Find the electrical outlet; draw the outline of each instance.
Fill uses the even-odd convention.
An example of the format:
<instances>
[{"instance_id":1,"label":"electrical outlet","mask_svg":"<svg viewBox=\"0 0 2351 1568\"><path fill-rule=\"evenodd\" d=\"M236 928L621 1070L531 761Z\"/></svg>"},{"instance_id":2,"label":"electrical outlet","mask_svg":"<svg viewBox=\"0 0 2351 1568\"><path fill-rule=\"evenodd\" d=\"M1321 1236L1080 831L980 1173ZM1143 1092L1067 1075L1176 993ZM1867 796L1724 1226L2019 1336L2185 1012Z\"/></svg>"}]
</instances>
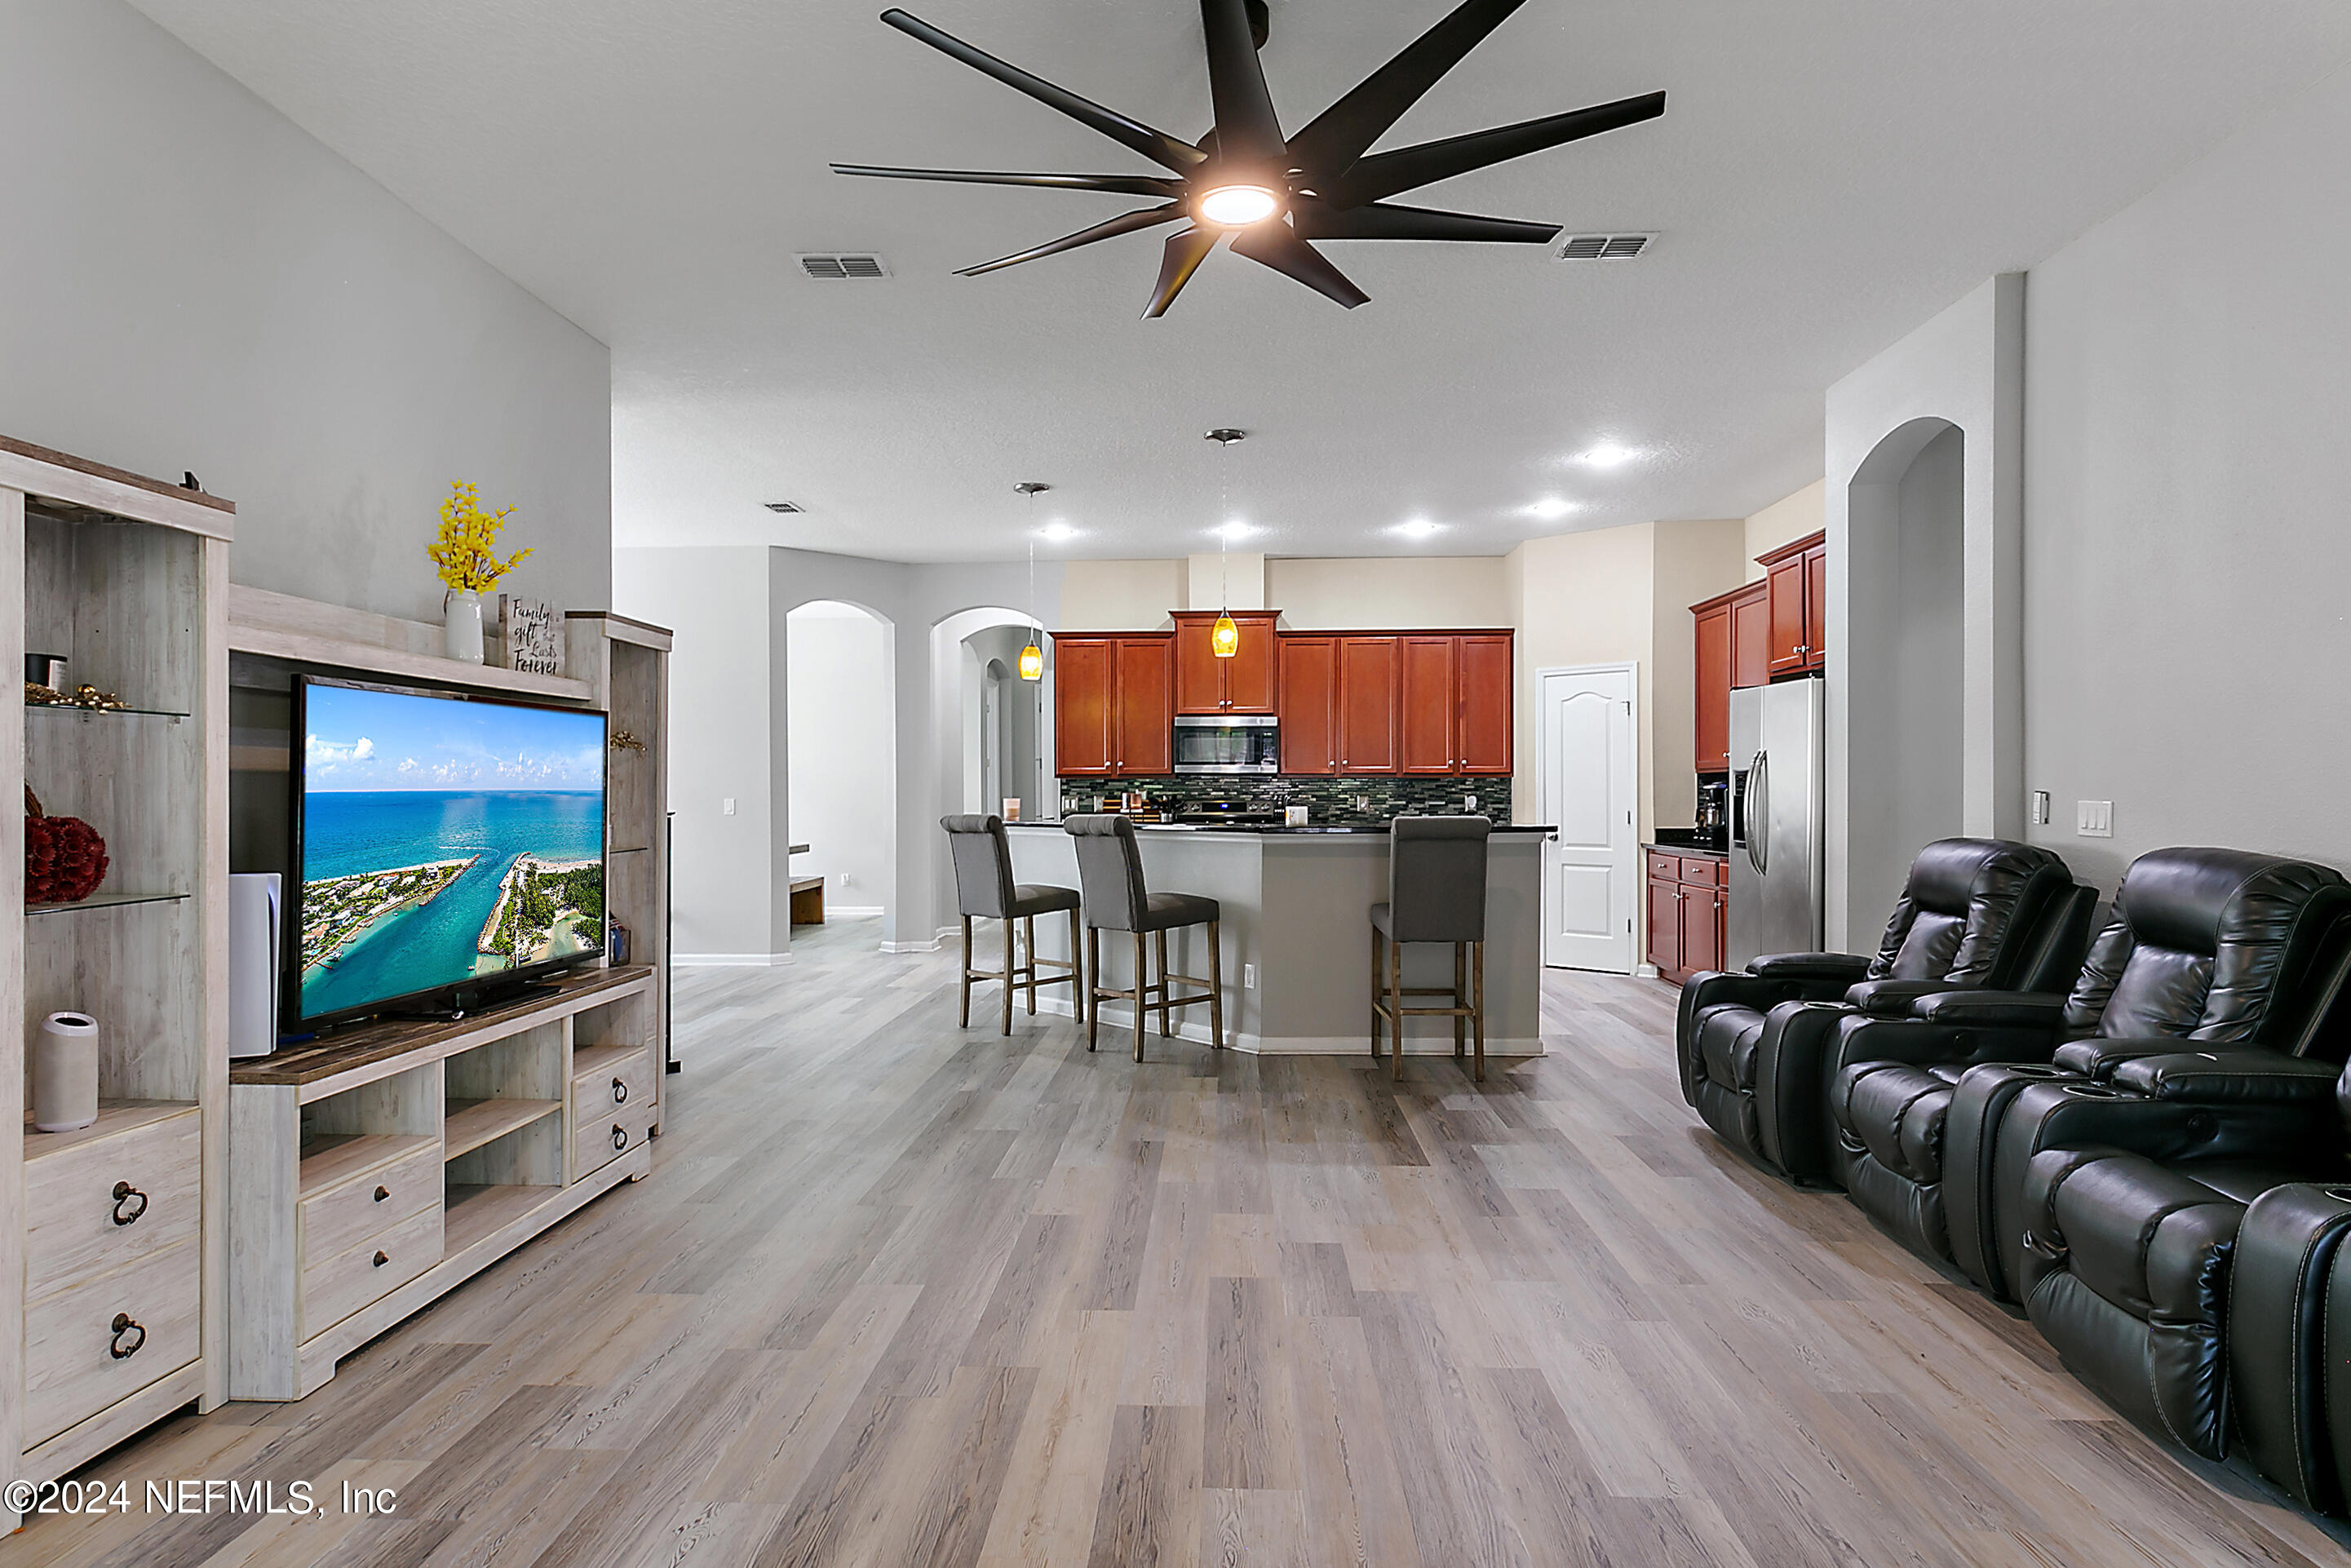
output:
<instances>
[{"instance_id":1,"label":"electrical outlet","mask_svg":"<svg viewBox=\"0 0 2351 1568\"><path fill-rule=\"evenodd\" d=\"M1243 976L1244 979L1244 988L1256 989L1258 985L1258 967L1253 963L1244 965Z\"/></svg>"},{"instance_id":2,"label":"electrical outlet","mask_svg":"<svg viewBox=\"0 0 2351 1568\"><path fill-rule=\"evenodd\" d=\"M1368 795L1358 795L1355 799L1355 808L1359 810L1369 810L1370 802Z\"/></svg>"},{"instance_id":3,"label":"electrical outlet","mask_svg":"<svg viewBox=\"0 0 2351 1568\"><path fill-rule=\"evenodd\" d=\"M737 811L737 798L728 797L722 800L722 814L728 816L735 816Z\"/></svg>"},{"instance_id":4,"label":"electrical outlet","mask_svg":"<svg viewBox=\"0 0 2351 1568\"><path fill-rule=\"evenodd\" d=\"M852 873L840 873L839 883L841 887L846 888L852 885L853 881Z\"/></svg>"},{"instance_id":5,"label":"electrical outlet","mask_svg":"<svg viewBox=\"0 0 2351 1568\"><path fill-rule=\"evenodd\" d=\"M2031 799L2031 822L2037 825L2046 825L2052 821L2052 803L2050 792L2046 790L2033 790Z\"/></svg>"},{"instance_id":6,"label":"electrical outlet","mask_svg":"<svg viewBox=\"0 0 2351 1568\"><path fill-rule=\"evenodd\" d=\"M2105 800L2078 800L2076 836L2112 838L2112 802Z\"/></svg>"},{"instance_id":7,"label":"electrical outlet","mask_svg":"<svg viewBox=\"0 0 2351 1568\"><path fill-rule=\"evenodd\" d=\"M1479 797L1474 794L1468 794L1465 796L1464 810L1473 812L1478 810Z\"/></svg>"}]
</instances>

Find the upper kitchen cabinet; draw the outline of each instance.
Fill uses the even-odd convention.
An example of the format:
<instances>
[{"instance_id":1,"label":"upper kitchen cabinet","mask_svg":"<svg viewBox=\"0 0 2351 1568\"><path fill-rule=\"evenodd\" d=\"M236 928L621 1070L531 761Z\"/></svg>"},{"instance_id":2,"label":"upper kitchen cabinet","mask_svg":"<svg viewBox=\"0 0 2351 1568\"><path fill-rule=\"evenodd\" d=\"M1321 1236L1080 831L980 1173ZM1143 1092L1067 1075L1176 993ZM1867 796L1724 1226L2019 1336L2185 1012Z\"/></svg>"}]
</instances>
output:
<instances>
[{"instance_id":1,"label":"upper kitchen cabinet","mask_svg":"<svg viewBox=\"0 0 2351 1568\"><path fill-rule=\"evenodd\" d=\"M1756 559L1765 568L1769 609L1768 670L1772 678L1824 669L1826 643L1826 551L1824 533L1814 533Z\"/></svg>"},{"instance_id":2,"label":"upper kitchen cabinet","mask_svg":"<svg viewBox=\"0 0 2351 1568\"><path fill-rule=\"evenodd\" d=\"M1695 664L1695 769L1700 773L1729 769L1729 712L1731 689L1769 684L1769 583L1761 580L1692 605Z\"/></svg>"},{"instance_id":3,"label":"upper kitchen cabinet","mask_svg":"<svg viewBox=\"0 0 2351 1568\"><path fill-rule=\"evenodd\" d=\"M1061 776L1160 776L1169 772L1174 664L1171 639L1164 633L1101 635L1072 634L1055 638L1056 768Z\"/></svg>"},{"instance_id":4,"label":"upper kitchen cabinet","mask_svg":"<svg viewBox=\"0 0 2351 1568\"><path fill-rule=\"evenodd\" d=\"M1510 632L1464 634L1458 638L1457 771L1464 775L1501 776L1514 770L1514 640Z\"/></svg>"},{"instance_id":5,"label":"upper kitchen cabinet","mask_svg":"<svg viewBox=\"0 0 2351 1568\"><path fill-rule=\"evenodd\" d=\"M1175 612L1175 713L1183 715L1275 714L1278 686L1277 612L1231 612L1240 637L1235 656L1222 660L1215 655L1211 640L1218 612Z\"/></svg>"},{"instance_id":6,"label":"upper kitchen cabinet","mask_svg":"<svg viewBox=\"0 0 2351 1568\"><path fill-rule=\"evenodd\" d=\"M1451 635L1406 635L1399 639L1399 722L1398 767L1401 773L1449 775L1456 769L1458 643Z\"/></svg>"},{"instance_id":7,"label":"upper kitchen cabinet","mask_svg":"<svg viewBox=\"0 0 2351 1568\"><path fill-rule=\"evenodd\" d=\"M1732 672L1730 684L1734 688L1767 685L1771 677L1769 583L1759 580L1728 595L1730 622Z\"/></svg>"},{"instance_id":8,"label":"upper kitchen cabinet","mask_svg":"<svg viewBox=\"0 0 2351 1568\"><path fill-rule=\"evenodd\" d=\"M1278 678L1280 769L1285 775L1328 776L1338 772L1339 730L1337 716L1338 642L1333 637L1285 634L1279 639Z\"/></svg>"},{"instance_id":9,"label":"upper kitchen cabinet","mask_svg":"<svg viewBox=\"0 0 2351 1568\"><path fill-rule=\"evenodd\" d=\"M1337 716L1339 737L1338 770L1342 773L1396 773L1400 760L1399 686L1400 639L1395 636L1344 636L1338 639Z\"/></svg>"}]
</instances>

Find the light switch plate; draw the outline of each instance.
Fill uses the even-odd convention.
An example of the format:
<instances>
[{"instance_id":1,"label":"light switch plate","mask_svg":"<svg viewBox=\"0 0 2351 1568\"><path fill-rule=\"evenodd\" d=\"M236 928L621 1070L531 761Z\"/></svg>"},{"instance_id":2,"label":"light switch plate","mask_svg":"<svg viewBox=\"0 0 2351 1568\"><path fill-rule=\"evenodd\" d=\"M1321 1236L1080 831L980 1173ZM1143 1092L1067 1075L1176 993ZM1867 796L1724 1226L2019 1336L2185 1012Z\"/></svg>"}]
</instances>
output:
<instances>
[{"instance_id":1,"label":"light switch plate","mask_svg":"<svg viewBox=\"0 0 2351 1568\"><path fill-rule=\"evenodd\" d=\"M728 797L722 800L722 811L724 815L730 816L736 815L737 810L737 798Z\"/></svg>"},{"instance_id":2,"label":"light switch plate","mask_svg":"<svg viewBox=\"0 0 2351 1568\"><path fill-rule=\"evenodd\" d=\"M2050 791L2034 789L2032 793L2030 821L2036 825L2048 825L2052 819L2052 802Z\"/></svg>"},{"instance_id":3,"label":"light switch plate","mask_svg":"<svg viewBox=\"0 0 2351 1568\"><path fill-rule=\"evenodd\" d=\"M1250 989L1258 988L1258 967L1254 963L1244 964L1244 988Z\"/></svg>"},{"instance_id":4,"label":"light switch plate","mask_svg":"<svg viewBox=\"0 0 2351 1568\"><path fill-rule=\"evenodd\" d=\"M2078 800L2076 836L2112 838L2112 802L2105 800Z\"/></svg>"}]
</instances>

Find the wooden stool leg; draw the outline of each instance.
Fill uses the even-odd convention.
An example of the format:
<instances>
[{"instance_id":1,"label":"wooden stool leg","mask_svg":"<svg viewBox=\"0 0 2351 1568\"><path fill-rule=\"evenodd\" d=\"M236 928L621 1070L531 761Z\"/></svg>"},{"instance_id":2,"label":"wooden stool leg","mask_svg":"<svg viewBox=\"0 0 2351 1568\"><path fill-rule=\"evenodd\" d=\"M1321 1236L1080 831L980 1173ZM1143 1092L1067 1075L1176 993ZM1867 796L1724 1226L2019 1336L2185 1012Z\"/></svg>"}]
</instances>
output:
<instances>
[{"instance_id":1,"label":"wooden stool leg","mask_svg":"<svg viewBox=\"0 0 2351 1568\"><path fill-rule=\"evenodd\" d=\"M1405 1071L1405 1028L1401 980L1401 942L1390 941L1387 947L1388 956L1386 970L1390 1041L1394 1080L1402 1081Z\"/></svg>"},{"instance_id":2,"label":"wooden stool leg","mask_svg":"<svg viewBox=\"0 0 2351 1568\"><path fill-rule=\"evenodd\" d=\"M1086 934L1087 967L1092 978L1083 989L1083 1009L1087 1048L1090 1052L1096 1049L1101 981L1100 928L1088 927Z\"/></svg>"},{"instance_id":3,"label":"wooden stool leg","mask_svg":"<svg viewBox=\"0 0 2351 1568\"><path fill-rule=\"evenodd\" d=\"M1384 986L1384 960L1382 935L1375 924L1370 927L1371 942L1370 995L1371 998L1370 1038L1371 1053L1376 1062L1381 1055L1381 1021L1380 1000Z\"/></svg>"},{"instance_id":4,"label":"wooden stool leg","mask_svg":"<svg viewBox=\"0 0 2351 1568\"><path fill-rule=\"evenodd\" d=\"M1136 932L1134 938L1134 1058L1138 1063L1145 1060L1144 1044L1147 1012L1147 938L1145 933Z\"/></svg>"},{"instance_id":5,"label":"wooden stool leg","mask_svg":"<svg viewBox=\"0 0 2351 1568\"><path fill-rule=\"evenodd\" d=\"M1002 921L1004 966L1000 1033L1008 1038L1011 1031L1015 998L1019 986L1016 952L1017 921L1008 917Z\"/></svg>"},{"instance_id":6,"label":"wooden stool leg","mask_svg":"<svg viewBox=\"0 0 2351 1568\"><path fill-rule=\"evenodd\" d=\"M1163 929L1155 934L1155 943L1159 977L1159 1033L1162 1039L1172 1038L1171 1030L1172 1010L1169 1005L1169 985L1168 933Z\"/></svg>"},{"instance_id":7,"label":"wooden stool leg","mask_svg":"<svg viewBox=\"0 0 2351 1568\"><path fill-rule=\"evenodd\" d=\"M1458 1009L1467 1005L1467 987L1465 982L1466 944L1453 943L1454 972L1452 1004ZM1454 1031L1457 1061L1465 1055L1467 1019L1457 1011L1452 1019Z\"/></svg>"},{"instance_id":8,"label":"wooden stool leg","mask_svg":"<svg viewBox=\"0 0 2351 1568\"><path fill-rule=\"evenodd\" d=\"M1485 1080L1486 1036L1485 1001L1483 977L1483 941L1472 944L1473 998L1472 1002L1475 1046L1475 1079L1481 1083Z\"/></svg>"},{"instance_id":9,"label":"wooden stool leg","mask_svg":"<svg viewBox=\"0 0 2351 1568\"><path fill-rule=\"evenodd\" d=\"M1027 965L1024 971L1027 992L1027 1012L1032 1018L1037 1014L1039 972L1037 959L1034 919L1033 915L1023 917L1023 932L1027 953Z\"/></svg>"},{"instance_id":10,"label":"wooden stool leg","mask_svg":"<svg viewBox=\"0 0 2351 1568\"><path fill-rule=\"evenodd\" d=\"M961 916L961 958L959 1013L958 1028L967 1028L969 1024L973 958L973 920L969 915Z\"/></svg>"},{"instance_id":11,"label":"wooden stool leg","mask_svg":"<svg viewBox=\"0 0 2351 1568\"><path fill-rule=\"evenodd\" d=\"M1208 952L1209 1009L1213 1049L1222 1051L1225 1042L1221 993L1220 936L1219 922L1212 920L1207 924Z\"/></svg>"},{"instance_id":12,"label":"wooden stool leg","mask_svg":"<svg viewBox=\"0 0 2351 1568\"><path fill-rule=\"evenodd\" d=\"M1070 912L1070 952L1071 995L1074 1020L1082 1023L1086 1013L1088 977L1085 965L1081 932L1081 911L1073 907Z\"/></svg>"}]
</instances>

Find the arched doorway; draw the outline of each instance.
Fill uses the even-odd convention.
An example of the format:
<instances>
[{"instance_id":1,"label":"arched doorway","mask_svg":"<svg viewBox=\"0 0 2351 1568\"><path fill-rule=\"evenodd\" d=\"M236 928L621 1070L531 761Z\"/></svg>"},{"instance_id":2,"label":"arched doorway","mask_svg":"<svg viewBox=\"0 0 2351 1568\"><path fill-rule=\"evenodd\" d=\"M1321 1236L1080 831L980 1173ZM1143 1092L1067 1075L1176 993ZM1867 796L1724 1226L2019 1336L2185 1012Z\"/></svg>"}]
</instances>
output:
<instances>
[{"instance_id":1,"label":"arched doorway","mask_svg":"<svg viewBox=\"0 0 2351 1568\"><path fill-rule=\"evenodd\" d=\"M1869 605L1870 613L1852 615L1844 667L1850 683L1848 745L1852 781L1848 814L1854 940L1866 941L1865 925L1897 899L1910 861L1924 843L1967 831L1964 789L1966 751L1965 433L1949 421L1921 417L1886 434L1855 470L1847 495L1848 605Z\"/></svg>"},{"instance_id":2,"label":"arched doorway","mask_svg":"<svg viewBox=\"0 0 2351 1568\"><path fill-rule=\"evenodd\" d=\"M872 610L842 601L819 599L793 607L786 618L787 765L785 821L789 844L779 845L787 880L797 894L794 923L815 907L808 884L820 885L825 924L872 923L871 943L877 945L895 899L895 699L890 623ZM809 846L801 854L788 853L797 843Z\"/></svg>"}]
</instances>

